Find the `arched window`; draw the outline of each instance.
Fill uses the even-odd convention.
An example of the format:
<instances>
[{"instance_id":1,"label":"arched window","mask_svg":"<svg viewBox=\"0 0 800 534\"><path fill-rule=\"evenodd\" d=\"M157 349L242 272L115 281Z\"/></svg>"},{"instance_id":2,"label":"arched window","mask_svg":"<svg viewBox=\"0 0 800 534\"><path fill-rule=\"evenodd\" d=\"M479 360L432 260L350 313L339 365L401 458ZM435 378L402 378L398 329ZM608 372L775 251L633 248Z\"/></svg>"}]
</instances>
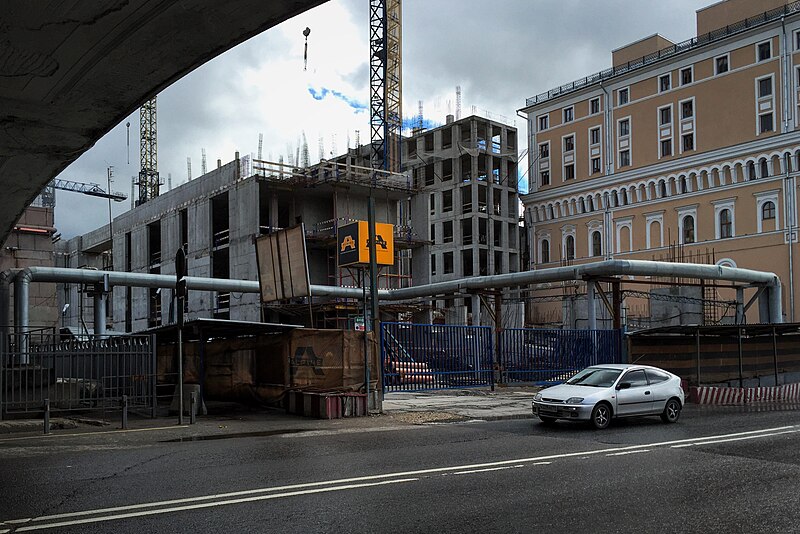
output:
<instances>
[{"instance_id":1,"label":"arched window","mask_svg":"<svg viewBox=\"0 0 800 534\"><path fill-rule=\"evenodd\" d=\"M594 231L592 234L592 256L602 256L602 239L600 231Z\"/></svg>"},{"instance_id":2,"label":"arched window","mask_svg":"<svg viewBox=\"0 0 800 534\"><path fill-rule=\"evenodd\" d=\"M574 236L568 235L565 241L565 256L567 260L573 260L575 257L575 243Z\"/></svg>"},{"instance_id":3,"label":"arched window","mask_svg":"<svg viewBox=\"0 0 800 534\"><path fill-rule=\"evenodd\" d=\"M776 215L775 210L775 204L771 201L767 201L762 204L762 220L771 220L775 219Z\"/></svg>"},{"instance_id":4,"label":"arched window","mask_svg":"<svg viewBox=\"0 0 800 534\"><path fill-rule=\"evenodd\" d=\"M685 177L681 177L680 179L680 183L681 193L683 194L688 193L688 191L687 182Z\"/></svg>"},{"instance_id":5,"label":"arched window","mask_svg":"<svg viewBox=\"0 0 800 534\"><path fill-rule=\"evenodd\" d=\"M686 244L695 243L695 224L693 215L688 215L683 218L682 224L683 228L683 243Z\"/></svg>"},{"instance_id":6,"label":"arched window","mask_svg":"<svg viewBox=\"0 0 800 534\"><path fill-rule=\"evenodd\" d=\"M589 212L593 212L594 210L594 205L593 198L591 197L589 197L588 202L588 210Z\"/></svg>"},{"instance_id":7,"label":"arched window","mask_svg":"<svg viewBox=\"0 0 800 534\"><path fill-rule=\"evenodd\" d=\"M621 191L621 195L622 205L626 205L628 204L628 200L627 193L625 189L622 189Z\"/></svg>"},{"instance_id":8,"label":"arched window","mask_svg":"<svg viewBox=\"0 0 800 534\"><path fill-rule=\"evenodd\" d=\"M664 181L660 181L659 184L659 193L661 198L663 198L667 196L667 189L666 184Z\"/></svg>"},{"instance_id":9,"label":"arched window","mask_svg":"<svg viewBox=\"0 0 800 534\"><path fill-rule=\"evenodd\" d=\"M540 263L550 263L550 247L549 240L545 239L541 241Z\"/></svg>"},{"instance_id":10,"label":"arched window","mask_svg":"<svg viewBox=\"0 0 800 534\"><path fill-rule=\"evenodd\" d=\"M728 209L722 209L719 213L719 218L720 238L728 238L732 237L732 224L731 211Z\"/></svg>"},{"instance_id":11,"label":"arched window","mask_svg":"<svg viewBox=\"0 0 800 534\"><path fill-rule=\"evenodd\" d=\"M758 177L756 177L756 171L755 164L753 161L749 161L747 165L748 173L748 179L750 180L754 180Z\"/></svg>"},{"instance_id":12,"label":"arched window","mask_svg":"<svg viewBox=\"0 0 800 534\"><path fill-rule=\"evenodd\" d=\"M769 176L768 166L766 158L759 161L761 162L760 163L761 177L764 178Z\"/></svg>"}]
</instances>

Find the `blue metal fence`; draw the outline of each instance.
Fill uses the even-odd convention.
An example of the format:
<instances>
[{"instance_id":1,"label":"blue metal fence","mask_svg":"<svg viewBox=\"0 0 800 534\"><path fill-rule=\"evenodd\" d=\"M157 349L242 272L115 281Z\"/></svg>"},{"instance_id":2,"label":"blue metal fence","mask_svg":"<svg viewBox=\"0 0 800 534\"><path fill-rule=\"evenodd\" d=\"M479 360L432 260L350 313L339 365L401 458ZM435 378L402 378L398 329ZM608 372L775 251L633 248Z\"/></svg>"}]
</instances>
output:
<instances>
[{"instance_id":1,"label":"blue metal fence","mask_svg":"<svg viewBox=\"0 0 800 534\"><path fill-rule=\"evenodd\" d=\"M606 363L622 363L621 332L617 330L570 330L548 329L506 329L500 333L500 347L497 360L500 373L498 380L505 383L522 382L541 384L557 383L566 380L576 372L591 365Z\"/></svg>"},{"instance_id":2,"label":"blue metal fence","mask_svg":"<svg viewBox=\"0 0 800 534\"><path fill-rule=\"evenodd\" d=\"M381 323L381 349L384 387L386 391L406 391L471 387L492 385L494 360L492 328L482 327L396 323Z\"/></svg>"},{"instance_id":3,"label":"blue metal fence","mask_svg":"<svg viewBox=\"0 0 800 534\"><path fill-rule=\"evenodd\" d=\"M570 330L508 329L496 334L491 327L392 323L381 323L381 349L384 391L408 391L486 386L495 383L525 383L546 384L564 381L577 371L593 364L622 363L621 332L616 330Z\"/></svg>"}]
</instances>

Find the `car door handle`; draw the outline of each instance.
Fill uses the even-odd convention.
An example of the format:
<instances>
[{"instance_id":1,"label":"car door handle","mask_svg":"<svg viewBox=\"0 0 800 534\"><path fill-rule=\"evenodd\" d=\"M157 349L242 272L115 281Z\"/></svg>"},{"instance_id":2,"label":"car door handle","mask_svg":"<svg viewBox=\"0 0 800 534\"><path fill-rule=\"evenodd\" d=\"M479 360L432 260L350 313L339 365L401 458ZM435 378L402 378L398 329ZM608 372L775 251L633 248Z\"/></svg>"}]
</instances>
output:
<instances>
[{"instance_id":1,"label":"car door handle","mask_svg":"<svg viewBox=\"0 0 800 534\"><path fill-rule=\"evenodd\" d=\"M650 391L645 391L644 394L646 395L650 395Z\"/></svg>"}]
</instances>

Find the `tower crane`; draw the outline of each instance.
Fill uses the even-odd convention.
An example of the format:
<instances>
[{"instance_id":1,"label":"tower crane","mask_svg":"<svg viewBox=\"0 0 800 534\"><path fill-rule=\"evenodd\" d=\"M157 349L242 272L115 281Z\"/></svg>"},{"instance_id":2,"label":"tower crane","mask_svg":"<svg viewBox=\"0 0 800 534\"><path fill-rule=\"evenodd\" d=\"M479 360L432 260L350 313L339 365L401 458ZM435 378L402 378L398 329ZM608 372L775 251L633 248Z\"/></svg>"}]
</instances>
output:
<instances>
[{"instance_id":1,"label":"tower crane","mask_svg":"<svg viewBox=\"0 0 800 534\"><path fill-rule=\"evenodd\" d=\"M59 179L53 179L42 191L43 204L51 206L55 206L54 191L56 189L74 192L96 197L105 198L118 202L122 202L128 198L126 194L120 192L106 191L97 183L85 182L81 182Z\"/></svg>"}]
</instances>

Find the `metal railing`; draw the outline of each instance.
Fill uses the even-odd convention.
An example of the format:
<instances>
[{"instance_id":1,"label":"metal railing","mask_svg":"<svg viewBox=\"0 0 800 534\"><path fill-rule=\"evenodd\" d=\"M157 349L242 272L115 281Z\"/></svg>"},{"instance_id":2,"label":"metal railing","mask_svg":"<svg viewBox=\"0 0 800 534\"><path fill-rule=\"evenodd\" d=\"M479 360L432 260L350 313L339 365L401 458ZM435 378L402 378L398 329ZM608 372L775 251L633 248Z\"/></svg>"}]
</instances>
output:
<instances>
[{"instance_id":1,"label":"metal railing","mask_svg":"<svg viewBox=\"0 0 800 534\"><path fill-rule=\"evenodd\" d=\"M688 51L770 22L776 21L787 15L797 13L800 9L800 0L766 12L673 45L636 59L550 90L530 98L526 99L526 106L538 105L546 101L581 89L588 86L638 69L647 66L663 59L669 58Z\"/></svg>"},{"instance_id":2,"label":"metal railing","mask_svg":"<svg viewBox=\"0 0 800 534\"><path fill-rule=\"evenodd\" d=\"M78 340L74 339L62 340L58 334L40 330L21 334L0 333L0 416L16 413L41 413L47 400L52 411L119 410L125 397L129 409L140 410L151 416L155 416L155 374L156 366L155 341L153 336L115 336Z\"/></svg>"}]
</instances>

